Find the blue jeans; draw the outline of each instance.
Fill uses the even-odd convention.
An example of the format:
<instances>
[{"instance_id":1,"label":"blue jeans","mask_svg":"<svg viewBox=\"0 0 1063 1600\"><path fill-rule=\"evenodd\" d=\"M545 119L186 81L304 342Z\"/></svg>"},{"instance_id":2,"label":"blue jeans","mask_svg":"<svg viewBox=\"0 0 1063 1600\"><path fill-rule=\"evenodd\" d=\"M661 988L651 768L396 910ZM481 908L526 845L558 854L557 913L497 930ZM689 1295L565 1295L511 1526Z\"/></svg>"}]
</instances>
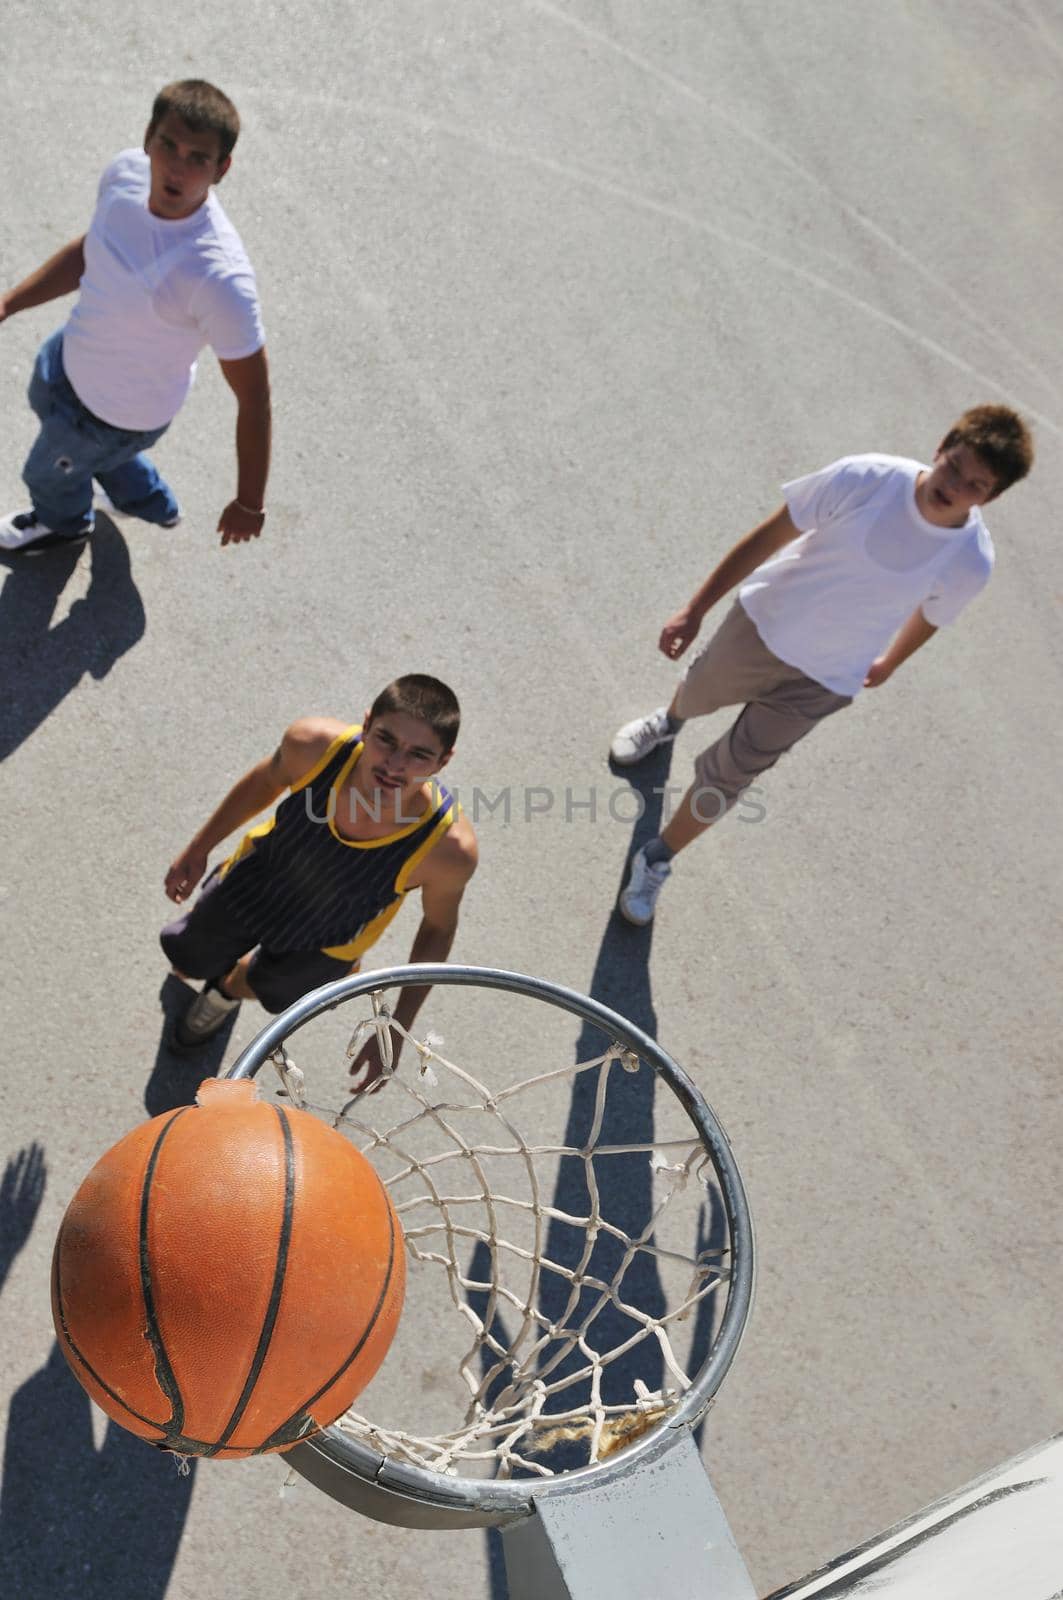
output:
<instances>
[{"instance_id":1,"label":"blue jeans","mask_svg":"<svg viewBox=\"0 0 1063 1600\"><path fill-rule=\"evenodd\" d=\"M118 510L159 525L178 515L178 505L173 493L143 452L161 437L167 426L139 433L108 425L85 408L67 379L62 361L62 331L48 338L38 353L28 392L29 403L43 425L22 473L39 521L57 533L77 536L93 527L92 496L93 478L101 485Z\"/></svg>"}]
</instances>

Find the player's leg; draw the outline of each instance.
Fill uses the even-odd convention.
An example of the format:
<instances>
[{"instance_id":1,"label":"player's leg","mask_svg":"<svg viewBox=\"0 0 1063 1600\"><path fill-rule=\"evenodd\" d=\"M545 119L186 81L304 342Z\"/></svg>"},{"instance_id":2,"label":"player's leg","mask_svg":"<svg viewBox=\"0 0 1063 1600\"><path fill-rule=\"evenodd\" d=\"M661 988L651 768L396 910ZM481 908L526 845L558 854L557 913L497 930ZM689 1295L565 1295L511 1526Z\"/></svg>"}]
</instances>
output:
<instances>
[{"instance_id":1,"label":"player's leg","mask_svg":"<svg viewBox=\"0 0 1063 1600\"><path fill-rule=\"evenodd\" d=\"M92 476L99 452L94 437L81 426L83 418L88 416L64 375L61 356L62 336L59 332L46 341L38 353L27 394L42 427L26 461L22 474L32 500L28 510L12 513L0 521L0 548L33 556L53 547L80 544L92 530Z\"/></svg>"},{"instance_id":2,"label":"player's leg","mask_svg":"<svg viewBox=\"0 0 1063 1600\"><path fill-rule=\"evenodd\" d=\"M180 520L180 508L173 492L145 452L167 431L163 428L147 433L126 435L123 443L106 462L101 462L94 476L115 511L166 528L175 527Z\"/></svg>"},{"instance_id":3,"label":"player's leg","mask_svg":"<svg viewBox=\"0 0 1063 1600\"><path fill-rule=\"evenodd\" d=\"M706 715L724 706L743 703L749 697L753 684L750 668L755 673L760 665L760 651L750 649L749 635L764 651L750 619L736 600L722 622L690 660L669 704L623 725L615 735L609 753L616 766L637 765L660 746L673 740L686 719Z\"/></svg>"},{"instance_id":4,"label":"player's leg","mask_svg":"<svg viewBox=\"0 0 1063 1600\"><path fill-rule=\"evenodd\" d=\"M851 697L836 694L793 669L787 669L785 678L745 707L732 727L696 759L694 780L658 839L645 846L633 860L631 877L620 899L621 912L636 925L645 925L652 919L658 895L670 873L670 859L696 839L731 809L745 789L826 718L851 704Z\"/></svg>"},{"instance_id":5,"label":"player's leg","mask_svg":"<svg viewBox=\"0 0 1063 1600\"><path fill-rule=\"evenodd\" d=\"M240 997L227 993L222 980L256 943L255 933L230 917L224 898L218 891L222 881L216 869L206 881L196 901L188 911L164 927L160 935L160 944L176 971L185 977L208 980L184 1015L174 1024L173 1039L180 1045L189 1049L203 1043L221 1028L238 1006Z\"/></svg>"},{"instance_id":6,"label":"player's leg","mask_svg":"<svg viewBox=\"0 0 1063 1600\"><path fill-rule=\"evenodd\" d=\"M687 719L708 715L725 706L746 703L777 679L780 670L790 671L767 650L744 608L736 600L718 628L689 661L668 709L651 717L667 716L669 724L678 728ZM671 849L659 835L646 843L632 859L629 879L619 899L619 909L629 920L643 926L651 920L656 897L670 873ZM617 735L612 752L616 760L617 743L627 734L637 743L639 735L633 723ZM650 727L648 735L651 749L660 741Z\"/></svg>"},{"instance_id":7,"label":"player's leg","mask_svg":"<svg viewBox=\"0 0 1063 1600\"><path fill-rule=\"evenodd\" d=\"M245 998L255 998L268 1012L279 1013L305 995L358 969L358 963L336 958L322 951L278 953L259 948L238 963L234 971L226 976L224 987L230 992Z\"/></svg>"}]
</instances>

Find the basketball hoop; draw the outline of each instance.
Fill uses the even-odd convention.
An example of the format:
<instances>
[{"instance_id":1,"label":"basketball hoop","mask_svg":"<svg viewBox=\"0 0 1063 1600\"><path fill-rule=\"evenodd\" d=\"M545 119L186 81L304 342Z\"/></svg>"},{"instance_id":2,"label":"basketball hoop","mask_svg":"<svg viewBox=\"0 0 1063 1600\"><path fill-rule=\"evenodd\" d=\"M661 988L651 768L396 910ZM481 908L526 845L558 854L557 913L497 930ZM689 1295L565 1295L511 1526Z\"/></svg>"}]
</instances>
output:
<instances>
[{"instance_id":1,"label":"basketball hoop","mask_svg":"<svg viewBox=\"0 0 1063 1600\"><path fill-rule=\"evenodd\" d=\"M753 1288L753 1235L744 1189L728 1140L700 1090L653 1038L600 1003L552 983L501 970L442 964L396 967L345 978L308 995L271 1023L241 1055L227 1076L248 1078L273 1065L279 1093L347 1133L379 1171L404 1227L410 1269L405 1320L433 1293L432 1345L457 1337L452 1409L429 1424L370 1415L380 1378L350 1413L287 1455L294 1469L344 1504L384 1522L419 1527L507 1527L575 1492L591 1494L678 1469L686 1483L696 1454L691 1435L731 1366L748 1316ZM394 1022L387 995L407 985L438 986L432 1013L482 1002L489 1010L490 1071L458 1064L465 1052L428 1033L418 1039ZM351 1096L344 1061L308 1062L309 1039L292 1046L293 1036L313 1020L361 1001L349 1029L348 1059L375 1035L388 1082L379 1093ZM577 1059L571 1061L572 1017L583 1023ZM722 1515L699 1463L696 1471L722 1523ZM558 1090L572 1089L567 1128ZM429 1387L438 1414L442 1381Z\"/></svg>"}]
</instances>

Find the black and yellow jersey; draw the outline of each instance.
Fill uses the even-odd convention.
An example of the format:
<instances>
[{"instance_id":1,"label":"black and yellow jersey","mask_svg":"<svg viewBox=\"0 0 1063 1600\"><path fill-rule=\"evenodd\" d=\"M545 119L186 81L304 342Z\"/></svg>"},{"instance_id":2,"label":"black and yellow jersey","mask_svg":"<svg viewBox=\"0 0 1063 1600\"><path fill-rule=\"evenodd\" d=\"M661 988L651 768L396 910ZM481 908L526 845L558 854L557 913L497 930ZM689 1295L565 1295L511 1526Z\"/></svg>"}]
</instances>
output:
<instances>
[{"instance_id":1,"label":"black and yellow jersey","mask_svg":"<svg viewBox=\"0 0 1063 1600\"><path fill-rule=\"evenodd\" d=\"M361 726L352 726L337 737L310 772L294 785L269 821L251 830L221 869L218 891L234 920L253 930L259 943L273 952L321 950L332 957L353 962L375 942L401 906L411 874L428 852L441 840L460 814L458 803L448 791L433 780L428 812L385 837L360 841L339 834L335 821L338 799L364 749Z\"/></svg>"}]
</instances>

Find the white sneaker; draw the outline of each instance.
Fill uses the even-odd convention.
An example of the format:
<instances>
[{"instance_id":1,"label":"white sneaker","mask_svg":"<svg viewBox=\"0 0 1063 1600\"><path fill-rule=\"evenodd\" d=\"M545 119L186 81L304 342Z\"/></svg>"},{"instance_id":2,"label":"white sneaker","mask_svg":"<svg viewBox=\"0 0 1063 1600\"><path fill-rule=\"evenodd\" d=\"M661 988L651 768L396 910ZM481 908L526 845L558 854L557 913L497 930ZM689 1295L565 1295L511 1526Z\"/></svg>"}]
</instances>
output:
<instances>
[{"instance_id":1,"label":"white sneaker","mask_svg":"<svg viewBox=\"0 0 1063 1600\"><path fill-rule=\"evenodd\" d=\"M185 1014L174 1023L173 1032L174 1041L183 1048L192 1048L204 1043L217 1033L240 1004L240 1000L224 995L211 981L193 1000Z\"/></svg>"},{"instance_id":2,"label":"white sneaker","mask_svg":"<svg viewBox=\"0 0 1063 1600\"><path fill-rule=\"evenodd\" d=\"M632 765L641 761L662 744L672 741L676 735L669 727L667 708L661 707L649 714L629 722L619 729L612 743L610 753L613 761L620 766Z\"/></svg>"},{"instance_id":3,"label":"white sneaker","mask_svg":"<svg viewBox=\"0 0 1063 1600\"><path fill-rule=\"evenodd\" d=\"M85 525L84 530L69 535L58 533L39 520L33 510L11 514L0 520L0 549L35 556L49 549L80 548L92 530L91 522Z\"/></svg>"},{"instance_id":4,"label":"white sneaker","mask_svg":"<svg viewBox=\"0 0 1063 1600\"><path fill-rule=\"evenodd\" d=\"M666 862L651 864L647 862L644 847L637 852L632 861L630 878L619 898L619 909L626 920L637 926L645 926L652 921L658 896L671 872L671 866Z\"/></svg>"}]
</instances>

